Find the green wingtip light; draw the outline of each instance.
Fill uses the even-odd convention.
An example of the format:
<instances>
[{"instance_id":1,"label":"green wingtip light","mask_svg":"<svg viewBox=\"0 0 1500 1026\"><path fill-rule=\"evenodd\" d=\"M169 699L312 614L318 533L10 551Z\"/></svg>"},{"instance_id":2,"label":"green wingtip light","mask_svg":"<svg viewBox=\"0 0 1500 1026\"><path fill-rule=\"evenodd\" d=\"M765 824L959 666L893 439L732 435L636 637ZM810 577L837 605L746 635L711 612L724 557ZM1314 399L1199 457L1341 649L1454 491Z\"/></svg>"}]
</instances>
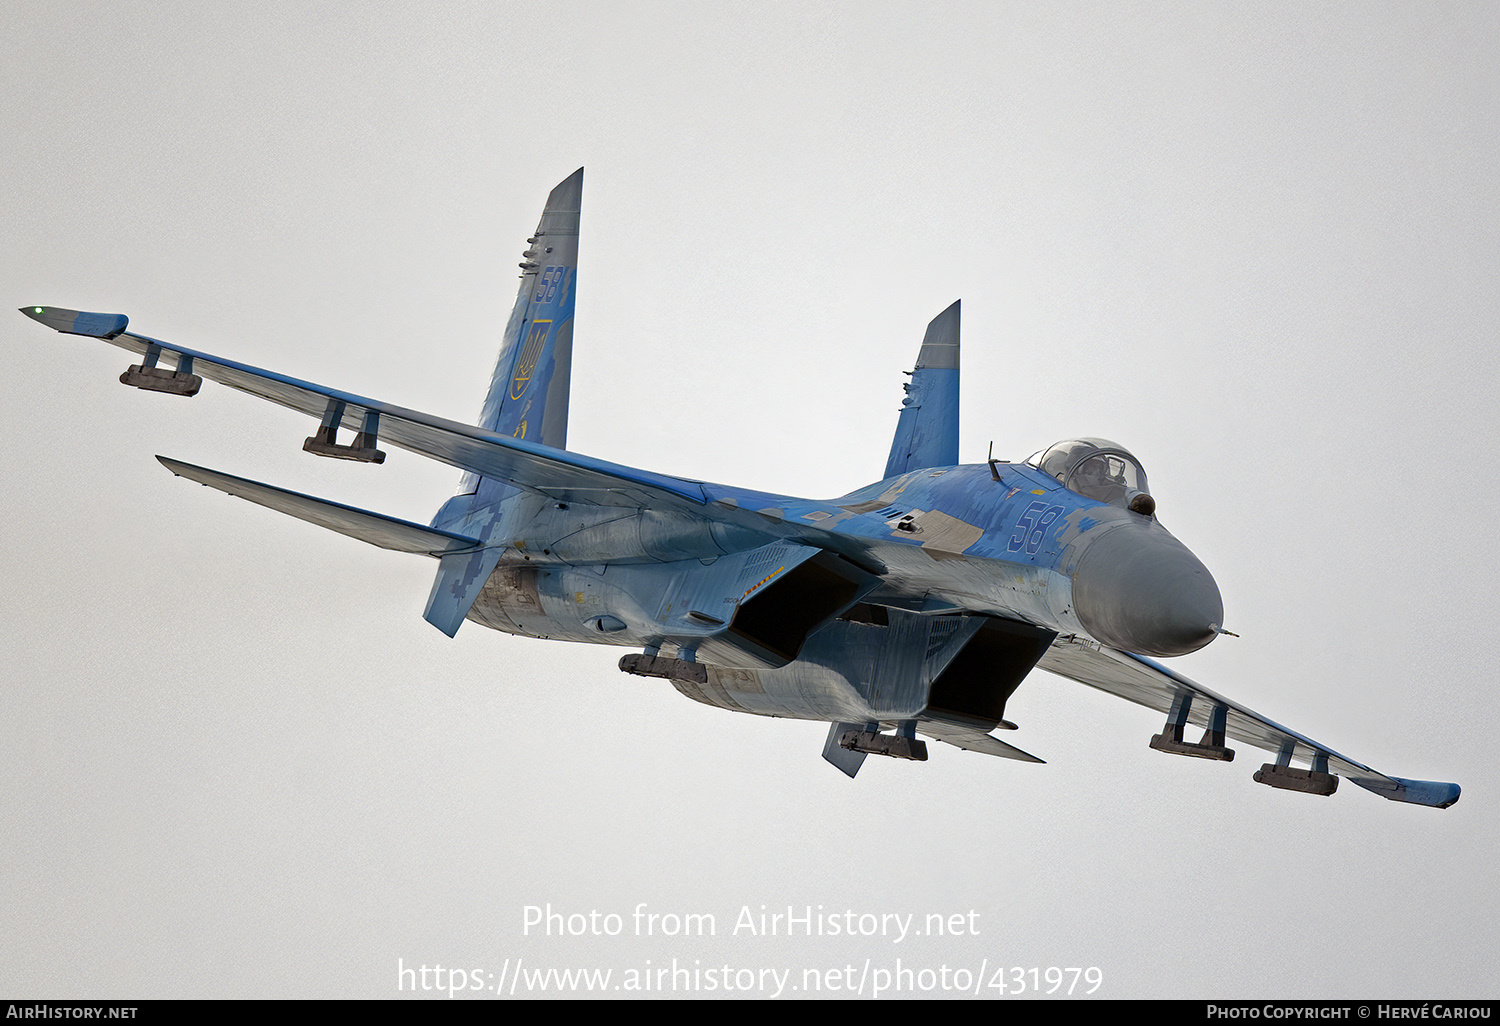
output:
<instances>
[{"instance_id":1,"label":"green wingtip light","mask_svg":"<svg viewBox=\"0 0 1500 1026\"><path fill-rule=\"evenodd\" d=\"M43 313L43 308L39 307L34 307L34 313L39 314Z\"/></svg>"}]
</instances>

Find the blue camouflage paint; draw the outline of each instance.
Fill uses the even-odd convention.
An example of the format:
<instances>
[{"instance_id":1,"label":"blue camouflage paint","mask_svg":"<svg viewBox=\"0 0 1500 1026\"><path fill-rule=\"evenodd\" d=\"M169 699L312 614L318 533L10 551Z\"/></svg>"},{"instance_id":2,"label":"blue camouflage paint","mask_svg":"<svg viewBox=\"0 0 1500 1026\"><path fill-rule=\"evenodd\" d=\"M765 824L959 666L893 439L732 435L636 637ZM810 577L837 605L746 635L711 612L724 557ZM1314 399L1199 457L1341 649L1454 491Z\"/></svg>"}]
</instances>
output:
<instances>
[{"instance_id":1,"label":"blue camouflage paint","mask_svg":"<svg viewBox=\"0 0 1500 1026\"><path fill-rule=\"evenodd\" d=\"M52 307L35 306L19 308L21 312L45 325L61 332L108 339L112 339L125 331L128 325L128 317L120 314L93 313Z\"/></svg>"},{"instance_id":2,"label":"blue camouflage paint","mask_svg":"<svg viewBox=\"0 0 1500 1026\"><path fill-rule=\"evenodd\" d=\"M551 191L536 231L523 255L521 284L507 325L479 420L481 429L560 450L566 447L572 326L576 280L577 243L583 173L581 168ZM478 553L445 558L434 581L424 617L449 636L455 634L501 556L504 547L489 547ZM458 495L437 512L433 525L460 524L488 543L505 524L504 506L519 497L517 489L502 478L470 472L462 478Z\"/></svg>"},{"instance_id":3,"label":"blue camouflage paint","mask_svg":"<svg viewBox=\"0 0 1500 1026\"><path fill-rule=\"evenodd\" d=\"M483 429L559 449L565 449L579 222L583 173L581 168L552 191L521 263L522 277L478 422ZM497 482L482 486L474 479L465 479L461 492L479 492L476 503L500 502L507 493Z\"/></svg>"},{"instance_id":4,"label":"blue camouflage paint","mask_svg":"<svg viewBox=\"0 0 1500 1026\"><path fill-rule=\"evenodd\" d=\"M201 468L185 468L194 479L375 544L441 557L424 617L451 636L466 619L522 636L645 648L648 664L667 646L673 686L694 700L736 711L822 720L875 732L895 723L966 749L1027 761L1040 760L991 736L1010 692L1033 664L1158 710L1191 706L1191 722L1343 776L1390 799L1446 807L1458 799L1458 785L1385 776L1219 696L1147 658L1200 648L1219 632L1223 608L1209 572L1144 509L1133 513L1118 493L1092 492L1079 463L1063 470L1004 463L958 465L959 306L956 302L928 325L882 479L837 499L812 500L676 478L565 451L582 169L554 189L520 268L524 272L477 426L459 424L126 332L126 317L42 307L22 311L56 330L100 337L137 354L165 353L210 379L320 418L333 403L339 429L379 426L380 439L465 470L460 492L441 507L428 528ZM992 708L971 681L943 684L941 677L968 652L1001 657L1012 681ZM825 748L825 756L852 776L862 759ZM1022 664L1005 654L1014 643L1036 649ZM974 657L965 673L991 673L998 664Z\"/></svg>"},{"instance_id":5,"label":"blue camouflage paint","mask_svg":"<svg viewBox=\"0 0 1500 1026\"><path fill-rule=\"evenodd\" d=\"M958 463L959 386L960 358L959 342L961 305L955 302L930 323L908 384L884 475L887 479L914 469L951 466Z\"/></svg>"}]
</instances>

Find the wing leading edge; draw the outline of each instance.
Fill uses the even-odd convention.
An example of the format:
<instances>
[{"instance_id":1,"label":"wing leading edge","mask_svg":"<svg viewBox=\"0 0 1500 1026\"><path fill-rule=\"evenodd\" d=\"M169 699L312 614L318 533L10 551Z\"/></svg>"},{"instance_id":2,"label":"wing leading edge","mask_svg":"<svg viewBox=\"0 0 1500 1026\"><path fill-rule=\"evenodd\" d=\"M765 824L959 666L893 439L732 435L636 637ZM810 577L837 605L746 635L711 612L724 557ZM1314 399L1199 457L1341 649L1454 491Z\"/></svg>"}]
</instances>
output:
<instances>
[{"instance_id":1,"label":"wing leading edge","mask_svg":"<svg viewBox=\"0 0 1500 1026\"><path fill-rule=\"evenodd\" d=\"M1190 724L1221 733L1216 745L1181 745L1177 749L1201 749L1180 754L1202 754L1210 758L1224 758L1211 752L1222 749L1222 737L1229 737L1277 755L1277 762L1263 767L1256 779L1277 786L1290 786L1276 781L1283 777L1306 782L1308 775L1343 776L1359 786L1391 800L1447 809L1458 800L1462 789L1454 783L1405 779L1383 774L1240 705L1147 658L1105 647L1078 637L1059 638L1036 665L1042 669L1167 714L1169 730L1174 720L1182 727ZM1285 772L1293 759L1308 763L1310 770ZM1308 790L1312 787L1295 786L1291 789Z\"/></svg>"},{"instance_id":2,"label":"wing leading edge","mask_svg":"<svg viewBox=\"0 0 1500 1026\"><path fill-rule=\"evenodd\" d=\"M368 434L371 451L377 439L467 471L502 480L558 500L597 504L701 511L709 503L701 483L628 467L504 435L294 378L127 331L125 315L88 313L52 307L23 307L21 311L41 323L62 332L97 338L144 357L151 367L163 356L175 359L180 373L193 374L323 420L326 426Z\"/></svg>"}]
</instances>

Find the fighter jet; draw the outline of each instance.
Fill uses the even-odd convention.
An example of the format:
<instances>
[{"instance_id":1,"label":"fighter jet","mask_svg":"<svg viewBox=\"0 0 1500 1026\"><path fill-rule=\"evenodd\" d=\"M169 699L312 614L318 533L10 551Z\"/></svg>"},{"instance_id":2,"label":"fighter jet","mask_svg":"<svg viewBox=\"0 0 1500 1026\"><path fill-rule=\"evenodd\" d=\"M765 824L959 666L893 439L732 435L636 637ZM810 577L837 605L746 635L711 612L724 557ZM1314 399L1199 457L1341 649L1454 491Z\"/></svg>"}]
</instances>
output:
<instances>
[{"instance_id":1,"label":"fighter jet","mask_svg":"<svg viewBox=\"0 0 1500 1026\"><path fill-rule=\"evenodd\" d=\"M1016 728L1005 717L1007 700L1038 667L1159 711L1166 718L1148 745L1159 752L1228 762L1231 739L1274 754L1253 777L1274 788L1331 796L1341 777L1391 800L1445 808L1459 800L1459 786L1382 774L1210 690L1155 661L1196 651L1225 632L1220 592L1206 567L1158 521L1144 468L1124 446L1092 436L1057 442L1026 461L959 465L960 304L955 302L926 326L882 479L836 499L811 500L664 475L591 458L566 449L583 169L554 188L520 262L520 285L477 425L458 423L130 332L127 317L36 305L21 311L57 331L101 339L141 357L119 379L138 390L194 396L205 378L318 418L302 449L317 456L379 464L394 445L461 469L461 484L426 526L159 456L172 473L379 547L436 558L439 564L423 616L449 637L467 620L511 635L632 648L618 663L623 672L664 680L695 701L732 711L829 722L823 758L853 778L868 755L925 761L928 738L974 752L1025 762L1042 761L995 735Z\"/></svg>"}]
</instances>

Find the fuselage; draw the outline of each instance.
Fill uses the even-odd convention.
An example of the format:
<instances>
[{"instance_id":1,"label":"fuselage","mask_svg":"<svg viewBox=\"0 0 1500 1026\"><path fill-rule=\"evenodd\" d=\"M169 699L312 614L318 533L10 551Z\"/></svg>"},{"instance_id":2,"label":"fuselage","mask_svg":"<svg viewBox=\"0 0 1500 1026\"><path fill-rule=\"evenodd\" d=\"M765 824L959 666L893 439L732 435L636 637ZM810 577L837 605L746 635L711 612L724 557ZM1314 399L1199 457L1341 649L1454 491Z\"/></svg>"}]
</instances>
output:
<instances>
[{"instance_id":1,"label":"fuselage","mask_svg":"<svg viewBox=\"0 0 1500 1026\"><path fill-rule=\"evenodd\" d=\"M996 463L921 470L882 481L836 499L816 501L704 483L711 513L573 505L518 491L495 504L496 537L509 546L469 618L500 630L534 637L650 648L672 645L691 654L703 641L729 629L741 605L759 586L753 552L791 545L833 552L879 581L859 594L860 603L927 615L963 610L1033 625L1061 634L1081 634L1112 647L1145 655L1168 656L1194 651L1211 641L1223 619L1219 592L1208 570L1152 516L1089 499L1027 464ZM680 597L684 580L698 577L721 560L747 564L712 600Z\"/></svg>"}]
</instances>

